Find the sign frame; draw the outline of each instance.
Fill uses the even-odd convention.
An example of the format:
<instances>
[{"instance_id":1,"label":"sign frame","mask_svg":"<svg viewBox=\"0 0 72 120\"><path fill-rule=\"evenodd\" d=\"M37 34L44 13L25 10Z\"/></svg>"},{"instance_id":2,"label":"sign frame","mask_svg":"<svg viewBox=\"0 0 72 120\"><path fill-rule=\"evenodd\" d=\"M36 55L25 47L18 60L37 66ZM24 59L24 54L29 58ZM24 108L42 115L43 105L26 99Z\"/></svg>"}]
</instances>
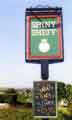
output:
<instances>
[{"instance_id":1,"label":"sign frame","mask_svg":"<svg viewBox=\"0 0 72 120\"><path fill-rule=\"evenodd\" d=\"M35 105L34 99L35 95L34 97L34 88L35 90L34 86L33 89L32 95L33 101L32 106L33 110L33 114L35 118L57 118L58 109L57 106L57 82L55 81L51 81L46 80L42 81L34 81L34 83L36 83L41 82L39 83L46 82L47 83L48 81L49 84L53 82L54 84L55 82L55 89L56 101L56 116L50 116L46 115L48 116L44 116L38 115L40 116L36 115L35 114L35 107L34 103ZM33 83L33 85L34 85L34 84Z\"/></svg>"},{"instance_id":2,"label":"sign frame","mask_svg":"<svg viewBox=\"0 0 72 120\"><path fill-rule=\"evenodd\" d=\"M63 62L64 60L64 50L63 35L63 23L62 12L62 8L28 8L26 9L25 20L25 58L26 62L38 62L38 63L42 61L43 60L48 60L49 64L52 63ZM58 26L58 50L59 50L57 55L53 55L49 56L51 55L39 56L40 55L36 56L33 56L31 53L31 45L30 41L31 42L30 27L31 27L30 22L32 18L36 18L37 16L37 19L44 18L51 18L49 17L53 18L51 17L55 18L53 17L57 18L58 25L60 22L60 27L61 25L60 29Z\"/></svg>"}]
</instances>

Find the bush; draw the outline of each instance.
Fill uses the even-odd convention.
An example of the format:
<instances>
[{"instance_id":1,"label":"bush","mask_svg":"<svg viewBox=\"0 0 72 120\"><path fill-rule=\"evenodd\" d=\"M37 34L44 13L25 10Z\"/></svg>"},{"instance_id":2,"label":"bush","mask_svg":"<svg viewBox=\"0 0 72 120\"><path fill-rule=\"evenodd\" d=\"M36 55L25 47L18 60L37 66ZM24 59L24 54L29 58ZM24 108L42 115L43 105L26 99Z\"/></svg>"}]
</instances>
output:
<instances>
[{"instance_id":1,"label":"bush","mask_svg":"<svg viewBox=\"0 0 72 120\"><path fill-rule=\"evenodd\" d=\"M68 107L68 109L72 116L72 103L70 103Z\"/></svg>"}]
</instances>

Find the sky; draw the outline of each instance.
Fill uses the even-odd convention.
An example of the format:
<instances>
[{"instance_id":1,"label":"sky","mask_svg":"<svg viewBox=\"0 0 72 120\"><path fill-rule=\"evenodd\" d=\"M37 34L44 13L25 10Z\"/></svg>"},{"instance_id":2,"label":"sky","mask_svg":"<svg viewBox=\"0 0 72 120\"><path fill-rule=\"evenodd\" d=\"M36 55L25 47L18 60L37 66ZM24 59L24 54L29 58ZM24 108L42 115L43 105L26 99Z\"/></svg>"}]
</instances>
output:
<instances>
[{"instance_id":1,"label":"sky","mask_svg":"<svg viewBox=\"0 0 72 120\"><path fill-rule=\"evenodd\" d=\"M35 7L39 5L44 6L49 6L56 7L56 6L64 8L63 9L63 26L64 44L64 62L62 63L53 64L49 65L49 80L60 81L72 84L72 39L71 41L72 35L72 13L71 15L72 9L72 1L70 0L30 0L1 0L0 3L0 88L8 87L9 88L17 88L32 87L33 85L33 81L37 81L41 80L41 68L40 64L30 64L25 62L25 9L28 7Z\"/></svg>"}]
</instances>

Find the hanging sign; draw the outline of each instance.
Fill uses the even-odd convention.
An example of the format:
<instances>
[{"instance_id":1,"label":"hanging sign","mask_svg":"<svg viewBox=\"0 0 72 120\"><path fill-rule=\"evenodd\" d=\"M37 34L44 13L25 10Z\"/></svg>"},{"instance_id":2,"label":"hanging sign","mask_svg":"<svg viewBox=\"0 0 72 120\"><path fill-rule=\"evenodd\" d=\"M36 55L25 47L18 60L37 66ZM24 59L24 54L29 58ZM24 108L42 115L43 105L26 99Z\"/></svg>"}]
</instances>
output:
<instances>
[{"instance_id":1,"label":"hanging sign","mask_svg":"<svg viewBox=\"0 0 72 120\"><path fill-rule=\"evenodd\" d=\"M32 8L34 9L27 9L26 12L26 32L25 30L26 34L26 60L43 60L41 59L46 60L63 60L64 57L63 52L63 35L62 31L63 33L62 26L62 9L60 8L52 9L54 8L48 9L49 8L45 9L39 9L41 8L36 9Z\"/></svg>"},{"instance_id":2,"label":"hanging sign","mask_svg":"<svg viewBox=\"0 0 72 120\"><path fill-rule=\"evenodd\" d=\"M34 82L33 95L33 113L35 117L45 118L52 117L50 118L54 117L57 117L57 83L53 81L49 81L43 80L45 81Z\"/></svg>"}]
</instances>

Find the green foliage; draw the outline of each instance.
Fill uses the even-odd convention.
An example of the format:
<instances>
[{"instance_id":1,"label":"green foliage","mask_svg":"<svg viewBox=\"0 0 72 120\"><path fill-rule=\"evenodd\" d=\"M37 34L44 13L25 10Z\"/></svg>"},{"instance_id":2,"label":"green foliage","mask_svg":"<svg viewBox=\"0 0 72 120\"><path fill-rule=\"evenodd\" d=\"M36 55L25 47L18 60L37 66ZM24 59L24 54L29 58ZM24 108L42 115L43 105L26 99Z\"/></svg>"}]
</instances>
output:
<instances>
[{"instance_id":1,"label":"green foliage","mask_svg":"<svg viewBox=\"0 0 72 120\"><path fill-rule=\"evenodd\" d=\"M27 102L30 103L32 102L32 93L31 89L27 89L23 91L20 92L22 93L18 93L17 100L18 102L25 103Z\"/></svg>"},{"instance_id":2,"label":"green foliage","mask_svg":"<svg viewBox=\"0 0 72 120\"><path fill-rule=\"evenodd\" d=\"M64 98L68 100L68 102L72 101L72 85L69 84L65 85L64 83L60 82L58 82L58 101Z\"/></svg>"},{"instance_id":3,"label":"green foliage","mask_svg":"<svg viewBox=\"0 0 72 120\"><path fill-rule=\"evenodd\" d=\"M1 109L0 112L0 120L41 120L43 119L38 119L37 117L37 119L33 117L32 110L33 109L19 108L12 108L12 107L8 109ZM51 119L51 118L48 120L67 120L65 119L66 115L65 117L61 112L58 112L58 114L57 118L53 119L55 118ZM68 116L67 115L67 117L68 117ZM69 120L69 119L68 118L68 120Z\"/></svg>"},{"instance_id":4,"label":"green foliage","mask_svg":"<svg viewBox=\"0 0 72 120\"><path fill-rule=\"evenodd\" d=\"M17 97L17 93L15 89L9 89L5 91L4 92L4 93L0 95L0 102L2 103L6 102L4 103L16 104Z\"/></svg>"},{"instance_id":5,"label":"green foliage","mask_svg":"<svg viewBox=\"0 0 72 120\"><path fill-rule=\"evenodd\" d=\"M14 89L9 89L4 92L5 94L1 95L3 94L0 94L0 102L4 102L17 104L16 103L16 102L25 103L27 102L30 103L32 102L32 89L24 89L20 91L19 90L17 91ZM58 94L58 101L59 101L64 98L68 100L69 101L71 101L72 99L72 86L70 85L65 85L64 83L60 82L58 82L57 92Z\"/></svg>"},{"instance_id":6,"label":"green foliage","mask_svg":"<svg viewBox=\"0 0 72 120\"><path fill-rule=\"evenodd\" d=\"M58 101L59 101L64 98L66 98L66 91L65 84L61 82L58 82L58 88L57 86L58 90L57 88L58 94Z\"/></svg>"},{"instance_id":7,"label":"green foliage","mask_svg":"<svg viewBox=\"0 0 72 120\"><path fill-rule=\"evenodd\" d=\"M72 105L71 103L68 107L69 112L72 113Z\"/></svg>"},{"instance_id":8,"label":"green foliage","mask_svg":"<svg viewBox=\"0 0 72 120\"><path fill-rule=\"evenodd\" d=\"M66 87L66 97L68 101L72 101L72 86L68 84L69 85L66 85L65 89Z\"/></svg>"},{"instance_id":9,"label":"green foliage","mask_svg":"<svg viewBox=\"0 0 72 120\"><path fill-rule=\"evenodd\" d=\"M64 120L64 118L63 114L59 112L57 118L51 118L48 120Z\"/></svg>"},{"instance_id":10,"label":"green foliage","mask_svg":"<svg viewBox=\"0 0 72 120\"><path fill-rule=\"evenodd\" d=\"M14 108L9 108L11 109L1 109L0 112L0 120L41 120L39 119L34 119L33 115L32 114L32 110L31 109L17 108L18 109Z\"/></svg>"},{"instance_id":11,"label":"green foliage","mask_svg":"<svg viewBox=\"0 0 72 120\"><path fill-rule=\"evenodd\" d=\"M5 98L3 95L0 95L0 103L3 103Z\"/></svg>"},{"instance_id":12,"label":"green foliage","mask_svg":"<svg viewBox=\"0 0 72 120\"><path fill-rule=\"evenodd\" d=\"M0 120L42 120L40 119L34 119L32 112L32 109L28 109L24 108L24 106L21 108L16 107L18 108L12 108L12 107L8 109L1 109L0 112ZM27 103L32 102L32 90L30 89L23 90L19 92L13 89L8 89L5 93L5 95L0 95L0 102L4 102L13 103L16 99L16 103L18 101L22 103L29 102ZM61 100L62 98L66 98L70 100L72 95L72 86L70 85L65 85L64 83L58 82L58 100ZM63 113L67 113L67 109L69 113L70 115L70 112L69 112L70 110L72 115L72 106L70 103L68 107L69 108L65 108L58 112L58 117L55 119L53 120L65 120L65 115L64 117ZM16 98L13 97L17 96L16 97ZM51 120L53 119L48 119Z\"/></svg>"}]
</instances>

